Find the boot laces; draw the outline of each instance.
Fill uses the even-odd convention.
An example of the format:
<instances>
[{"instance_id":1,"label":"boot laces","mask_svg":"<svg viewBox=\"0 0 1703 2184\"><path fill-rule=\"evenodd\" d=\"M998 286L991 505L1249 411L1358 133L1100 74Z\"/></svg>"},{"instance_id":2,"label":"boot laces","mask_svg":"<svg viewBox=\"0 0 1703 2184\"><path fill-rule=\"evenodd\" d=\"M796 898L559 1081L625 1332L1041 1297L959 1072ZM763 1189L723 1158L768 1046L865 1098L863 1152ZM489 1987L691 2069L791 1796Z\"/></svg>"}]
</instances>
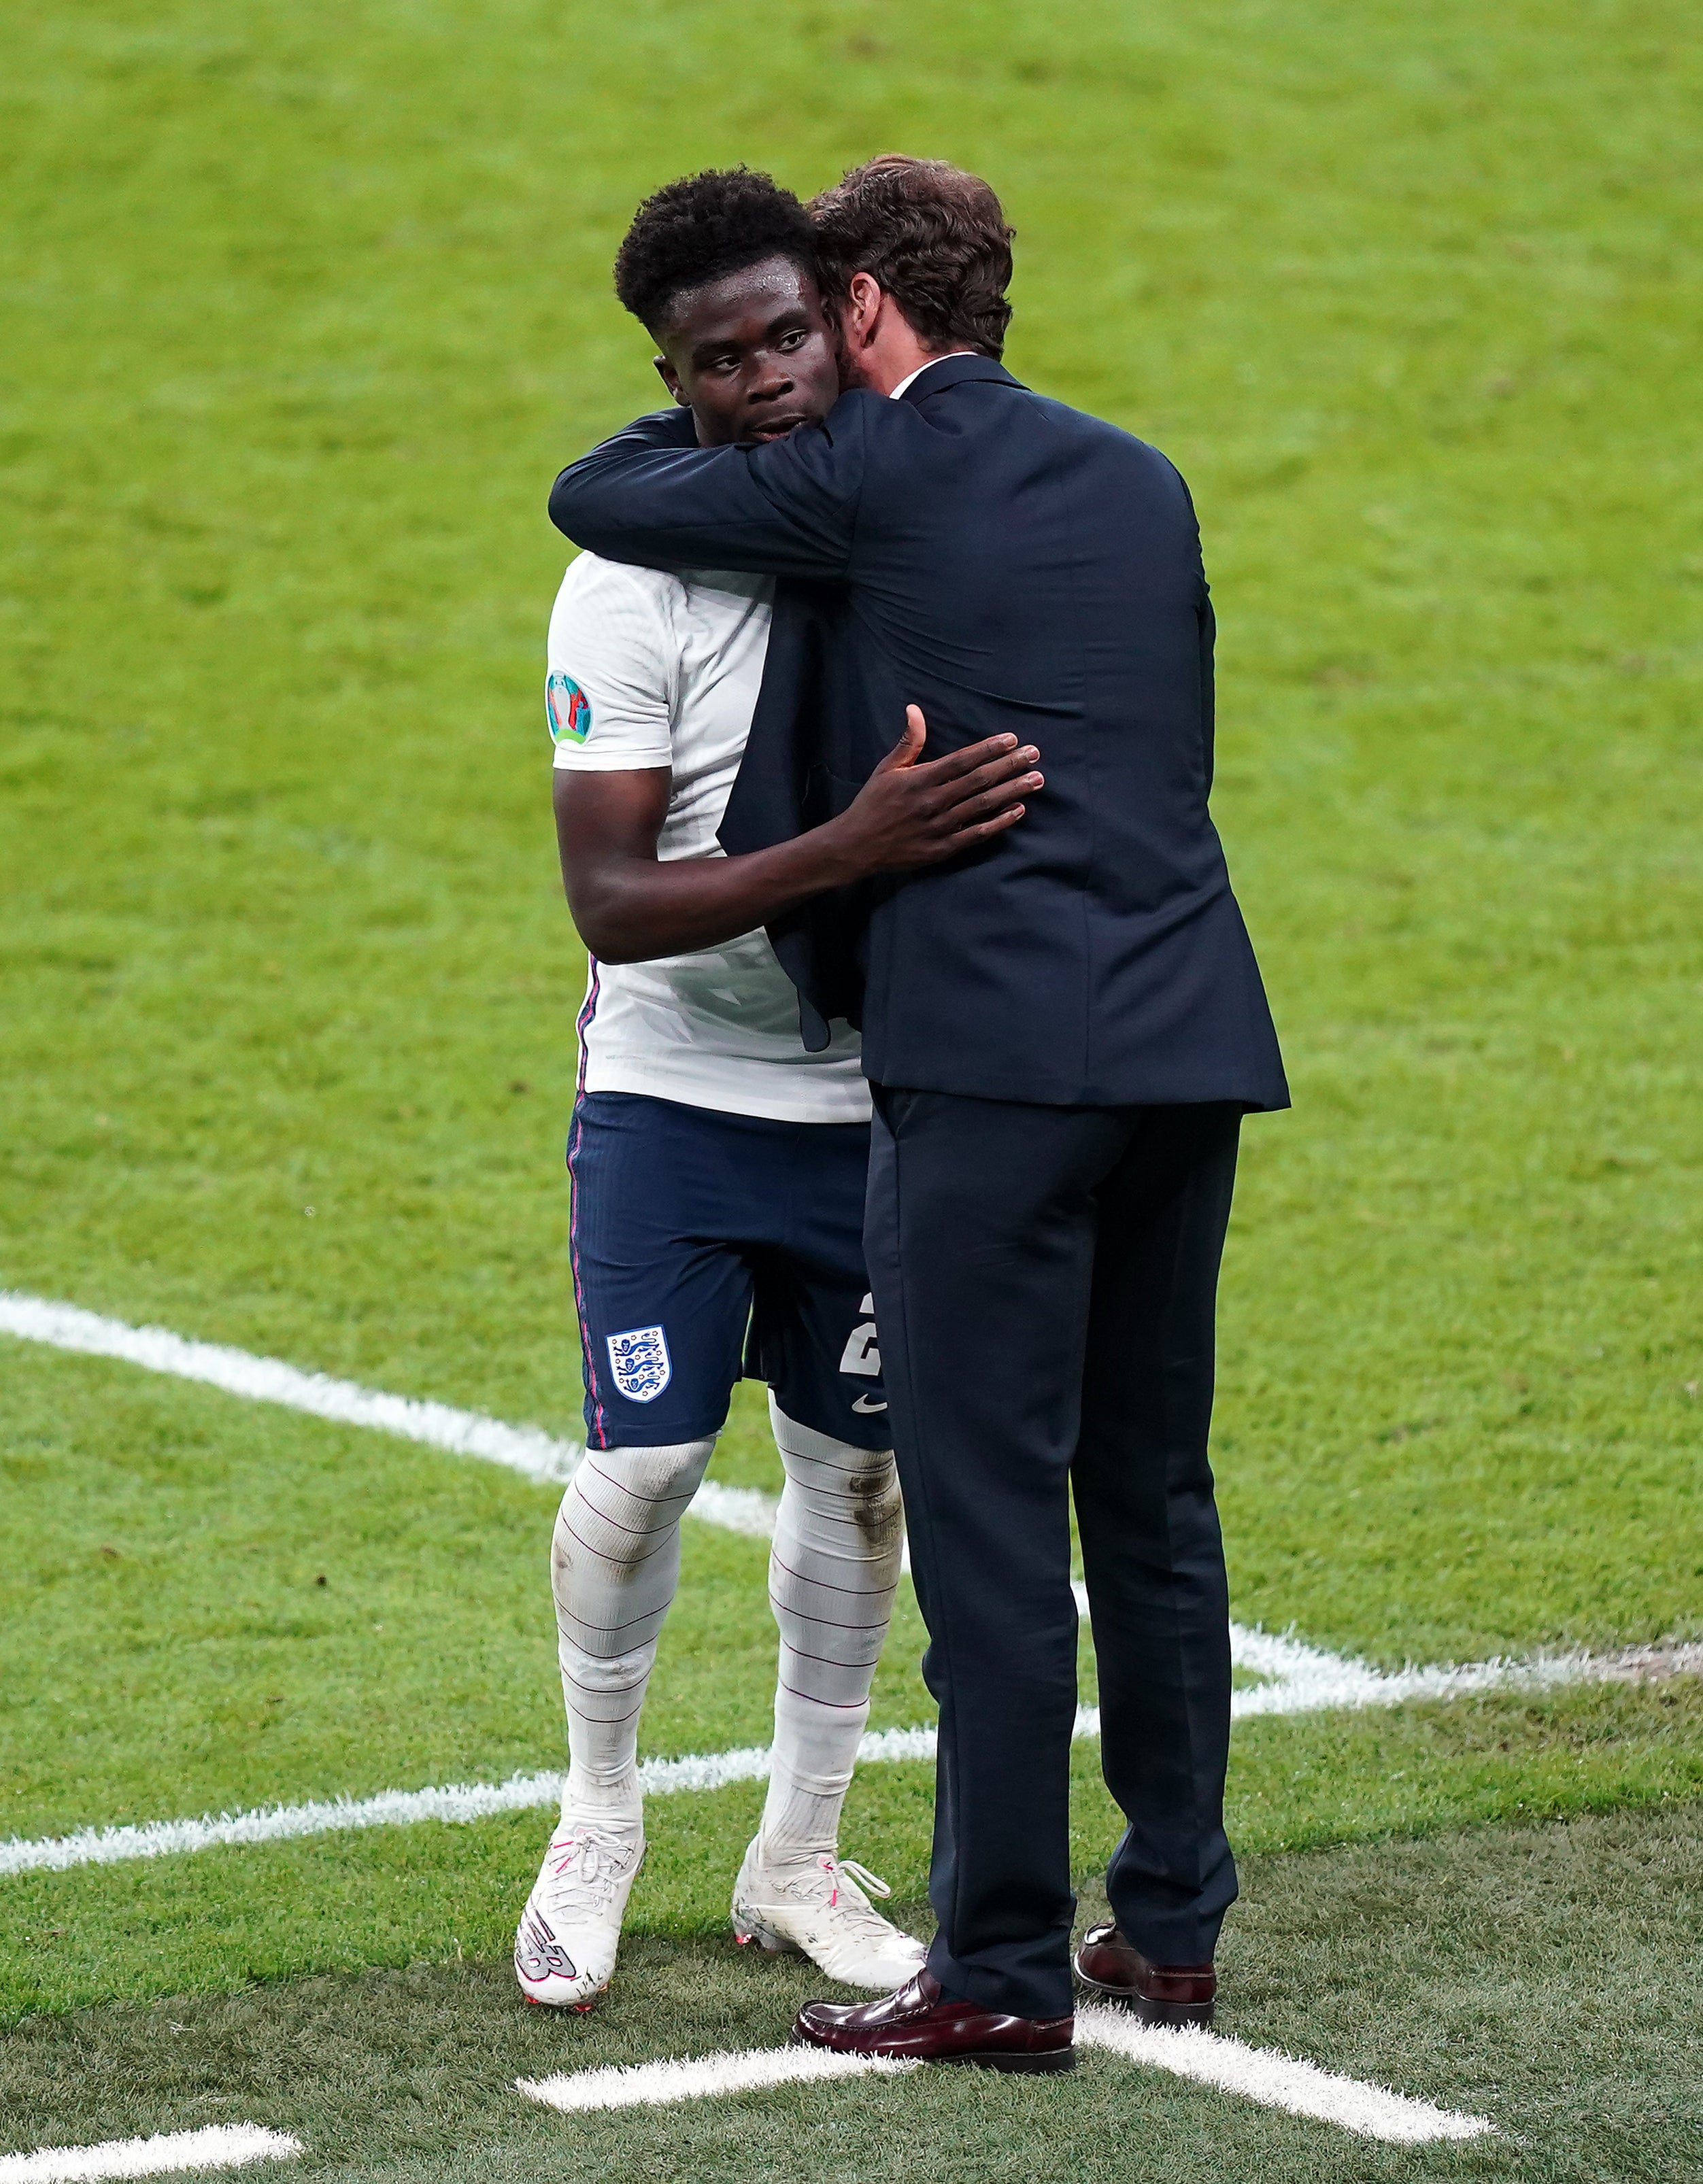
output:
<instances>
[{"instance_id":1,"label":"boot laces","mask_svg":"<svg viewBox=\"0 0 1703 2184\"><path fill-rule=\"evenodd\" d=\"M885 1898L892 1894L889 1884L856 1860L839 1858L826 1853L815 1856L790 1884L781 1883L781 1893L806 1907L812 1905L834 1916L836 1930L847 1938L857 1934L868 1941L885 1940L896 1930L869 1901L869 1895Z\"/></svg>"},{"instance_id":2,"label":"boot laces","mask_svg":"<svg viewBox=\"0 0 1703 2184\"><path fill-rule=\"evenodd\" d=\"M842 1875L857 1888L879 1898L891 1897L891 1886L857 1861L824 1856L818 1861L829 1882L829 1908L838 1908L840 1892L840 1883Z\"/></svg>"},{"instance_id":3,"label":"boot laces","mask_svg":"<svg viewBox=\"0 0 1703 2184\"><path fill-rule=\"evenodd\" d=\"M580 1822L552 1841L541 1879L549 1911L556 1915L583 1911L599 1916L608 1912L616 1886L634 1868L637 1852L636 1832Z\"/></svg>"}]
</instances>

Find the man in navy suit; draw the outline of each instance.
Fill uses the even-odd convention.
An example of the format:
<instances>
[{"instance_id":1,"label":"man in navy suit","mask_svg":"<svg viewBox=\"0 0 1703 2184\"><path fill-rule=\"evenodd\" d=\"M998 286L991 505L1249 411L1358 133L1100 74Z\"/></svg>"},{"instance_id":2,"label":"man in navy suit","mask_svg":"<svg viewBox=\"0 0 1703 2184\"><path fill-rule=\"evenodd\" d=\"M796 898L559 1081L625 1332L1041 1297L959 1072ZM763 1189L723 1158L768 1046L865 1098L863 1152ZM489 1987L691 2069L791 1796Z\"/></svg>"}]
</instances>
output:
<instances>
[{"instance_id":1,"label":"man in navy suit","mask_svg":"<svg viewBox=\"0 0 1703 2184\"><path fill-rule=\"evenodd\" d=\"M684 448L667 421L641 421L561 474L550 513L568 537L614 560L765 571L816 586L837 707L768 687L745 760L779 771L787 793L754 788L745 815L842 807L914 702L939 752L1007 733L1039 747L1047 783L1020 827L838 910L868 922L835 972L860 965L864 1061L876 1107L865 1238L919 1597L931 1637L924 1671L941 1708L932 1899L940 1925L924 1971L880 2003L806 2007L797 2036L846 2051L1052 2071L1074 2064L1067 1784L1077 1683L1069 1516L1075 1495L1099 1673L1103 1771L1128 1822L1106 1875L1113 1924L1091 1930L1075 1957L1079 1977L1158 2022L1210 2019L1216 1936L1237 1884L1221 1815L1231 1697L1227 1592L1208 1452L1216 1285L1242 1113L1288 1104L1275 1031L1210 816L1213 621L1189 494L1163 454L1106 423L1032 393L1002 368L1011 232L988 186L943 164L885 158L856 170L815 205L824 289L839 323L849 388L821 426L757 448ZM812 1017L822 934L801 951L779 947ZM792 749L775 769L775 717L784 715Z\"/></svg>"}]
</instances>

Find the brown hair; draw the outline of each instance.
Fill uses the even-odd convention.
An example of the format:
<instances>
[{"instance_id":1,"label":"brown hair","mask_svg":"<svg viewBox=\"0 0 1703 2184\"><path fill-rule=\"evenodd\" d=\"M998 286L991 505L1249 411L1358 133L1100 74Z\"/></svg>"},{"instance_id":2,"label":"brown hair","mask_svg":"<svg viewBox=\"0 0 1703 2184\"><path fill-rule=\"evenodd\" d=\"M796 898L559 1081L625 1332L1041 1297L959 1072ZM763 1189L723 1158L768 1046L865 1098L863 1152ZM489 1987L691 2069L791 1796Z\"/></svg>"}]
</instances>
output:
<instances>
[{"instance_id":1,"label":"brown hair","mask_svg":"<svg viewBox=\"0 0 1703 2184\"><path fill-rule=\"evenodd\" d=\"M1013 229L1007 224L998 198L986 181L942 161L885 153L864 163L812 201L823 289L829 297L844 298L853 274L865 271L893 298L922 344L938 349L971 348L998 359L1013 312L1004 293L1011 277Z\"/></svg>"}]
</instances>

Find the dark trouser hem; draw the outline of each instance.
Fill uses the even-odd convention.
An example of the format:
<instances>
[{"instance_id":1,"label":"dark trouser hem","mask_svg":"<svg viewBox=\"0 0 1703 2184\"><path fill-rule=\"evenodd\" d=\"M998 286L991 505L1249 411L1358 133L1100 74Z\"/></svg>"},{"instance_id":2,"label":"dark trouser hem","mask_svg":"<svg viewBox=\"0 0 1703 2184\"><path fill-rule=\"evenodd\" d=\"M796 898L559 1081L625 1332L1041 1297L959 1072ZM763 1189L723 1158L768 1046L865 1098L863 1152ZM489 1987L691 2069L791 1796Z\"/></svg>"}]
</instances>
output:
<instances>
[{"instance_id":1,"label":"dark trouser hem","mask_svg":"<svg viewBox=\"0 0 1703 2184\"><path fill-rule=\"evenodd\" d=\"M979 1968L961 1965L937 1936L928 1953L928 1968L939 1982L945 1998L967 2002L977 2008L1034 2020L1049 2020L1072 2015L1075 2006L1075 1989L1069 1965L1068 1931L1063 1946L1047 1952L1051 1962L1034 1965L1026 1975L989 1967Z\"/></svg>"},{"instance_id":2,"label":"dark trouser hem","mask_svg":"<svg viewBox=\"0 0 1703 2184\"><path fill-rule=\"evenodd\" d=\"M1121 1935L1151 1964L1158 1967L1205 1964L1214 1960L1225 1914L1221 1909L1215 1916L1159 1923L1135 1913L1121 1912L1114 1903L1111 1908ZM1232 1866L1228 1875L1233 1900L1236 1880Z\"/></svg>"}]
</instances>

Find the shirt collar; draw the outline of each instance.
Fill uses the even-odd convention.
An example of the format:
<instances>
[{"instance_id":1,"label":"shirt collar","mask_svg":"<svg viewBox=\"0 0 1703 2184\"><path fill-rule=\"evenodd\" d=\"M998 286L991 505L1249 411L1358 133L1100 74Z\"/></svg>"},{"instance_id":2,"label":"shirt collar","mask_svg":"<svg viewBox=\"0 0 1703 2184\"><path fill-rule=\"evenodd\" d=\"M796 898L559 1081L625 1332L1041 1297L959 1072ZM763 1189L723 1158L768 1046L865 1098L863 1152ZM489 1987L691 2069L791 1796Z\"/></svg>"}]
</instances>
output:
<instances>
[{"instance_id":1,"label":"shirt collar","mask_svg":"<svg viewBox=\"0 0 1703 2184\"><path fill-rule=\"evenodd\" d=\"M921 375L936 364L946 360L946 356L974 355L980 353L972 349L962 348L930 359L909 375L891 391L890 398L896 400L901 398Z\"/></svg>"}]
</instances>

